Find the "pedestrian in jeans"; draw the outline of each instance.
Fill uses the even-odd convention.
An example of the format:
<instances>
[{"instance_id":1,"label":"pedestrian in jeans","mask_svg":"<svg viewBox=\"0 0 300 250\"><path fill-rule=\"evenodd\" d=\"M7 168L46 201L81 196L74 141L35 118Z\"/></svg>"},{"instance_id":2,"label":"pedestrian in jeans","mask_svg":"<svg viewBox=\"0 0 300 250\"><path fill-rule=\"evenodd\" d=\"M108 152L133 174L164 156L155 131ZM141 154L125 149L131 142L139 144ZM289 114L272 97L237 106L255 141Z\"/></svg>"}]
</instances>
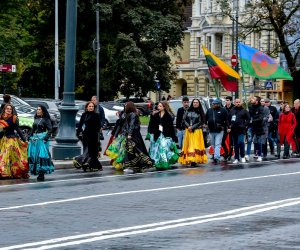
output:
<instances>
[{"instance_id":1,"label":"pedestrian in jeans","mask_svg":"<svg viewBox=\"0 0 300 250\"><path fill-rule=\"evenodd\" d=\"M176 121L176 125L178 141L179 149L182 149L184 137L185 131L185 125L183 121L183 118L189 108L189 98L186 96L185 95L182 99L182 103L183 107L179 108L177 112Z\"/></svg>"},{"instance_id":2,"label":"pedestrian in jeans","mask_svg":"<svg viewBox=\"0 0 300 250\"><path fill-rule=\"evenodd\" d=\"M235 159L233 163L235 164L239 163L240 160L242 164L246 162L245 157L245 142L244 144L245 136L245 132L250 120L250 117L249 112L242 107L242 104L240 99L235 99L234 103L234 107L230 112L228 118L229 127L227 131L229 134L230 132L233 139L234 147Z\"/></svg>"},{"instance_id":3,"label":"pedestrian in jeans","mask_svg":"<svg viewBox=\"0 0 300 250\"><path fill-rule=\"evenodd\" d=\"M262 99L258 96L256 96L251 98L251 108L249 109L250 117L250 123L252 126L252 133L254 145L254 151L257 151L257 161L260 162L262 161L262 156L261 158L262 150L262 144L265 137L264 138L265 133L264 122L264 113L265 115L264 109L261 105L260 100ZM247 156L248 160L250 159Z\"/></svg>"},{"instance_id":4,"label":"pedestrian in jeans","mask_svg":"<svg viewBox=\"0 0 300 250\"><path fill-rule=\"evenodd\" d=\"M206 120L209 131L211 142L212 147L213 145L214 151L214 163L217 164L220 162L220 152L222 140L224 132L225 127L226 128L227 124L227 120L228 114L226 110L226 109L221 107L221 101L217 99L215 99L212 103L213 107L209 109L208 110L206 114Z\"/></svg>"},{"instance_id":5,"label":"pedestrian in jeans","mask_svg":"<svg viewBox=\"0 0 300 250\"><path fill-rule=\"evenodd\" d=\"M278 112L276 108L277 107L272 106L270 101L269 99L265 99L265 106L269 108L270 112L270 116L271 115L268 120L268 141L270 149L270 154L273 155L274 155L274 145L278 143L278 120L279 119ZM267 155L267 143L263 149L264 153L264 155Z\"/></svg>"}]
</instances>

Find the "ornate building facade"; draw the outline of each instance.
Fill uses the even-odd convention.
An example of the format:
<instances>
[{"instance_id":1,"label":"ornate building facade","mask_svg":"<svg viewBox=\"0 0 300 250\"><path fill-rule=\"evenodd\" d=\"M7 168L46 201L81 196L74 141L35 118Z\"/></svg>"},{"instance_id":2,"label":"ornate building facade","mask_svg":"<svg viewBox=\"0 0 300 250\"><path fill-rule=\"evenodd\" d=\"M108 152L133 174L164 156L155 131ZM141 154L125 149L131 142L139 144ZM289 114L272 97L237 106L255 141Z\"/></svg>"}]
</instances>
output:
<instances>
[{"instance_id":1,"label":"ornate building facade","mask_svg":"<svg viewBox=\"0 0 300 250\"><path fill-rule=\"evenodd\" d=\"M185 34L184 45L181 51L181 59L173 58L174 65L174 69L177 73L177 79L173 83L169 93L162 93L167 95L169 94L173 97L179 97L184 95L195 96L216 96L216 91L220 97L234 94L226 91L220 83L217 83L215 89L212 83L205 58L202 49L202 44L215 55L225 62L230 65L230 59L232 55L236 53L236 26L229 17L224 17L216 0L195 0L190 9L190 22ZM279 100L284 99L283 94L284 94L282 82L272 82L272 87L266 90L266 81L260 81L249 76L245 75L243 84L240 80L239 87L239 96L245 97L252 95L257 95L266 96L270 98ZM261 32L259 33L253 33L249 35L243 40L239 39L239 41L265 52L270 51L277 41L273 32ZM247 7L247 0L235 0L234 3L238 3L238 9L239 21L243 21L243 13Z\"/></svg>"}]
</instances>

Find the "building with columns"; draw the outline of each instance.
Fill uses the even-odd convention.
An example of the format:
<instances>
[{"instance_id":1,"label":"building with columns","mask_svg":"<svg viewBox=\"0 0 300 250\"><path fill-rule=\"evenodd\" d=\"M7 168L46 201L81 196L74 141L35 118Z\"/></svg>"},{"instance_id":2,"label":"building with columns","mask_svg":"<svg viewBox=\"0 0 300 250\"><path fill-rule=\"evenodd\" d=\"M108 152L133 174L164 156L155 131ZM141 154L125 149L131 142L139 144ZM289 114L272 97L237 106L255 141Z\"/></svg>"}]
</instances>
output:
<instances>
[{"instance_id":1,"label":"building with columns","mask_svg":"<svg viewBox=\"0 0 300 250\"><path fill-rule=\"evenodd\" d=\"M195 96L216 96L216 92L221 96L233 95L235 93L228 92L223 88L222 84L218 82L215 87L212 83L205 58L202 49L202 44L214 54L229 65L232 54L235 54L236 48L236 38L234 29L236 28L231 19L222 15L216 0L194 0L193 5L187 9L187 13L190 17L187 23L187 28L183 42L184 46L181 50L181 59L173 57L174 69L177 73L177 78L173 83L169 93L161 93L161 96L165 96L170 95L177 98L184 95ZM285 99L282 94L289 95L288 91L283 91L283 82L272 82L272 88L267 90L265 87L265 82L246 75L244 77L244 85L241 80L239 86L239 96L247 97L251 95L258 95L278 100ZM247 36L245 40L239 40L242 42L267 53L276 44L276 35L272 32L261 32L259 33L253 33ZM239 20L243 21L243 12L247 6L248 0L238 0L239 5L238 8Z\"/></svg>"}]
</instances>

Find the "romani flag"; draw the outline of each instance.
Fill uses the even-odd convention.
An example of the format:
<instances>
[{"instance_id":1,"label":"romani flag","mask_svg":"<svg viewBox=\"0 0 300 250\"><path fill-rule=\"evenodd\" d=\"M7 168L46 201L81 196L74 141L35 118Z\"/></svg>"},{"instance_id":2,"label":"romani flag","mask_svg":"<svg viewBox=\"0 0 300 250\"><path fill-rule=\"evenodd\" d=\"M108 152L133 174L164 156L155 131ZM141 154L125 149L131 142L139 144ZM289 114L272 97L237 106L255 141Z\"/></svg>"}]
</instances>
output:
<instances>
[{"instance_id":1,"label":"romani flag","mask_svg":"<svg viewBox=\"0 0 300 250\"><path fill-rule=\"evenodd\" d=\"M245 45L239 42L238 44L240 57L240 65L242 70L246 73L259 79L263 79L267 80L272 79L282 79L293 80L293 78L281 67L275 62L276 61L264 53L254 48Z\"/></svg>"},{"instance_id":2,"label":"romani flag","mask_svg":"<svg viewBox=\"0 0 300 250\"><path fill-rule=\"evenodd\" d=\"M210 74L213 79L220 79L222 84L227 91L237 92L238 88L238 79L241 79L240 78L239 74L228 65L209 51L209 50L206 49L204 45L202 45L202 48L204 52L208 66Z\"/></svg>"}]
</instances>

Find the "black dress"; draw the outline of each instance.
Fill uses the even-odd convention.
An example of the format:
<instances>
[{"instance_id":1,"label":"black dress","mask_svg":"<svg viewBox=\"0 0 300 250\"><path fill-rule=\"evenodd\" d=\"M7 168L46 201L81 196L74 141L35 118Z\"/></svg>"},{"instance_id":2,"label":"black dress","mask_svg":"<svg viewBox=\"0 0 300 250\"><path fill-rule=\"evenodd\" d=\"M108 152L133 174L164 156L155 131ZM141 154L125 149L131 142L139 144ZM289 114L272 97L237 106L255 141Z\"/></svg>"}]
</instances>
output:
<instances>
[{"instance_id":1,"label":"black dress","mask_svg":"<svg viewBox=\"0 0 300 250\"><path fill-rule=\"evenodd\" d=\"M76 168L82 168L85 172L88 167L91 171L94 170L102 170L102 166L98 159L99 135L99 131L101 126L99 117L99 113L87 111L82 114L77 131L77 135L80 139L82 136L83 152L83 154L75 157L74 164Z\"/></svg>"}]
</instances>

